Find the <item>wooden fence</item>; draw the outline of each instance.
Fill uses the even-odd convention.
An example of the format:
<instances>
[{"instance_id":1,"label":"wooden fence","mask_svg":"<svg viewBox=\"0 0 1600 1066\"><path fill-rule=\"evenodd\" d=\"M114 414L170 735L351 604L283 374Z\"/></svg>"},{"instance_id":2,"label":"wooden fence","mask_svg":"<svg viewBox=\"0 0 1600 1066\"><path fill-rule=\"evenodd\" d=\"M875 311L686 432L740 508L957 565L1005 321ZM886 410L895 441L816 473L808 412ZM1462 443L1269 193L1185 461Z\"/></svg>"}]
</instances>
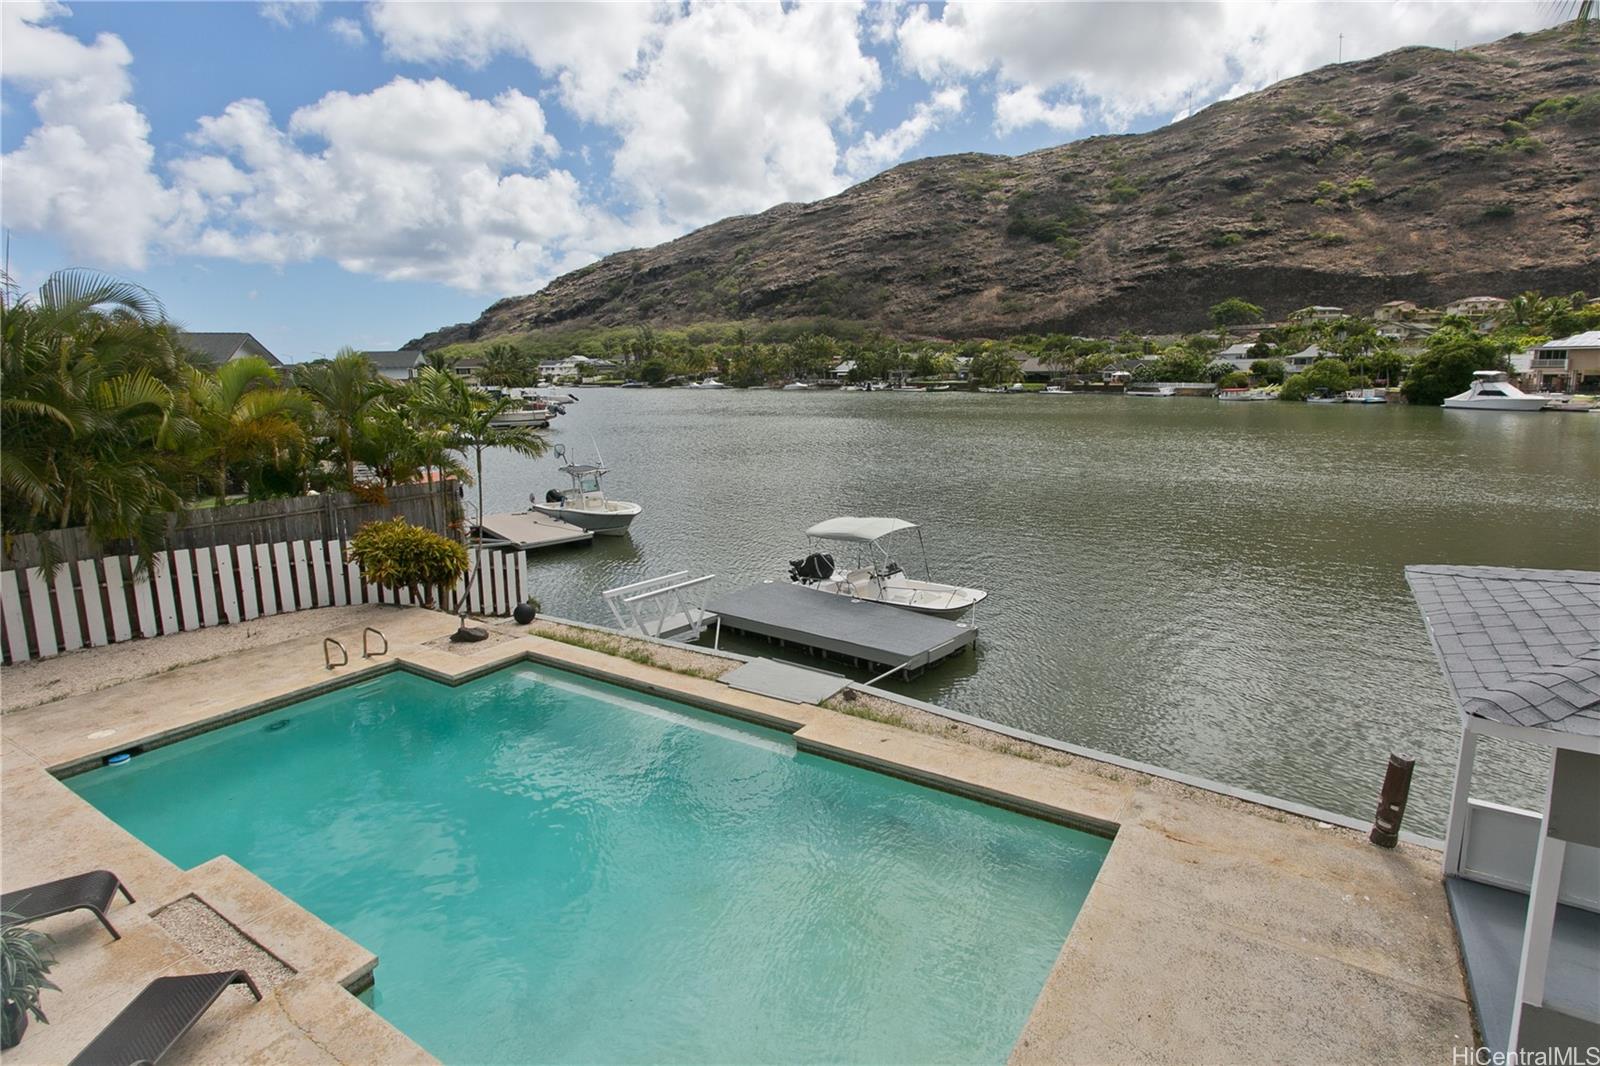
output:
<instances>
[{"instance_id":1,"label":"wooden fence","mask_svg":"<svg viewBox=\"0 0 1600 1066\"><path fill-rule=\"evenodd\" d=\"M359 565L347 557L343 540L296 540L262 544L178 549L158 554L149 570L136 572L135 557L116 555L59 565L50 579L37 567L0 571L0 643L7 664L52 656L61 652L251 620L263 616L329 606L377 603L413 604L408 590L395 593L364 581ZM434 590L434 604L452 610L464 601L469 611L482 615L507 615L526 595L526 554L469 548L473 569L453 590Z\"/></svg>"},{"instance_id":2,"label":"wooden fence","mask_svg":"<svg viewBox=\"0 0 1600 1066\"><path fill-rule=\"evenodd\" d=\"M198 549L229 545L256 545L280 542L345 540L366 522L399 516L415 524L449 536L462 517L458 481L449 478L440 483L398 485L385 490L385 502L373 502L349 492L330 492L315 496L275 499L193 510L169 516L165 547L172 549ZM48 533L59 558L75 563L127 550L128 545L98 546L83 528L68 528ZM6 538L4 565L24 569L42 564L38 535L20 534Z\"/></svg>"}]
</instances>

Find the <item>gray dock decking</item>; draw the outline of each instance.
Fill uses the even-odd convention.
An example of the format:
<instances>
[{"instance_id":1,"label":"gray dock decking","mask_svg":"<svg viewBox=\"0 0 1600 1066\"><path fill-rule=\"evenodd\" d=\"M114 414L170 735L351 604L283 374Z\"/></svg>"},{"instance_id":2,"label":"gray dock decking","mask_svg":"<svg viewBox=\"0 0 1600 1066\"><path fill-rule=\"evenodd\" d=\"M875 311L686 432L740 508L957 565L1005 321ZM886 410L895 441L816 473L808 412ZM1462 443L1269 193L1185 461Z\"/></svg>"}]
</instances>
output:
<instances>
[{"instance_id":1,"label":"gray dock decking","mask_svg":"<svg viewBox=\"0 0 1600 1066\"><path fill-rule=\"evenodd\" d=\"M978 637L976 624L949 621L897 608L818 591L785 581L766 581L718 595L707 602L707 610L721 617L724 628L778 640L849 660L858 660L884 667L902 667L911 673L972 646Z\"/></svg>"},{"instance_id":2,"label":"gray dock decking","mask_svg":"<svg viewBox=\"0 0 1600 1066\"><path fill-rule=\"evenodd\" d=\"M566 522L532 511L521 513L502 513L485 515L482 526L486 541L501 541L505 546L525 550L530 550L558 545L593 541L593 533Z\"/></svg>"}]
</instances>

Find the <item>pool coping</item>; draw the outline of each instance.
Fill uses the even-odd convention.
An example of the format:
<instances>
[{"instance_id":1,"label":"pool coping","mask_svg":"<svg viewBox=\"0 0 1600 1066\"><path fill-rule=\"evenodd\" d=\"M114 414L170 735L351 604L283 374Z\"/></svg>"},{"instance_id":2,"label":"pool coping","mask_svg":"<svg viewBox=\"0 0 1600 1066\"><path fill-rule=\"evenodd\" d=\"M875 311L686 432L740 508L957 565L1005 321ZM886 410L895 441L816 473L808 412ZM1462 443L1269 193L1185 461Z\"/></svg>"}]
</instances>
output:
<instances>
[{"instance_id":1,"label":"pool coping","mask_svg":"<svg viewBox=\"0 0 1600 1066\"><path fill-rule=\"evenodd\" d=\"M1153 973L1128 978L1121 995L1107 1000L1102 975L1181 948L1215 952L1218 938L1229 937L1235 951L1272 957L1275 971L1320 964L1329 983L1348 984L1356 976L1370 988L1354 996L1355 1012L1394 1032L1396 1020L1451 1029L1456 1043L1472 1043L1471 1019L1446 914L1435 855L1409 845L1393 853L1358 847L1346 826L1279 811L1261 812L1250 799L1218 795L1207 801L1205 789L1167 776L1098 774L1037 762L808 705L793 704L526 633L472 650L450 652L424 645L455 625L453 618L423 623L410 614L418 639L392 638L395 654L319 676L299 662L291 672L302 680L257 698L221 698L213 710L170 721L158 711L141 731L92 744L86 736L56 747L53 761L37 760L65 794L86 808L58 779L95 766L111 751L162 746L398 669L453 686L520 663L558 669L790 733L798 749L1113 838L1102 868L1012 1050L1012 1061L1146 1059L1162 1047L1183 1057L1228 1057L1247 1062L1308 1053L1303 1025L1281 1035L1282 1045L1221 1030L1211 1012L1184 1022L1201 1037L1172 1044L1135 1037L1151 1018L1120 1020L1135 986L1151 1001ZM1347 867L1359 867L1358 883L1371 894L1386 894L1398 910L1377 923L1381 937L1349 925L1347 914L1334 934L1307 923L1302 937L1223 898L1207 899L1201 907L1172 895L1173 877L1195 864L1221 880L1239 880L1235 866L1266 844L1278 863L1283 852L1305 851L1301 864L1322 870L1321 878L1297 878L1289 887L1316 895L1319 908L1332 904L1321 881L1351 879ZM1139 908L1157 904L1174 912L1194 911L1194 932L1159 945L1139 945L1139 929L1172 916ZM0 745L25 752L32 736L17 719L60 716L64 708L51 703L0 718ZM1333 1058L1357 1062L1348 1035L1367 1031L1349 1019L1318 1034ZM1221 966L1232 981L1210 982L1265 998L1276 993L1241 966ZM1389 958L1394 937L1412 941L1412 958ZM1103 1016L1088 1024L1082 1007L1099 998ZM218 669L216 663L197 663L174 673L199 674ZM1277 900L1280 911L1306 911L1303 900ZM248 936L256 935L250 921L225 912ZM118 686L160 686L160 676ZM62 701L71 704L93 703L98 694ZM308 641L289 641L302 656ZM1238 886L1248 898L1253 877ZM1176 845L1182 858L1164 854Z\"/></svg>"}]
</instances>

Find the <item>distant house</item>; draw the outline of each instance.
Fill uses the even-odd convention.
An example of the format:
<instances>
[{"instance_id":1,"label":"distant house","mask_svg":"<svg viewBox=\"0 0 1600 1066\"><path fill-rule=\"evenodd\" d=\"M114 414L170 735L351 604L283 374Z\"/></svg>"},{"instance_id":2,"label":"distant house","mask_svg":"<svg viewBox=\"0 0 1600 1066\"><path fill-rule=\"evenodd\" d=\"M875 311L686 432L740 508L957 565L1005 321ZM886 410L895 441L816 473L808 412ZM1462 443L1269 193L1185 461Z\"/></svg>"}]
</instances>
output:
<instances>
[{"instance_id":1,"label":"distant house","mask_svg":"<svg viewBox=\"0 0 1600 1066\"><path fill-rule=\"evenodd\" d=\"M539 363L539 377L553 381L601 376L618 370L619 366L615 362L579 356L573 356L560 360L550 360Z\"/></svg>"},{"instance_id":2,"label":"distant house","mask_svg":"<svg viewBox=\"0 0 1600 1066\"><path fill-rule=\"evenodd\" d=\"M1258 345L1258 341L1241 341L1222 350L1212 358L1211 363L1224 363L1237 371L1248 372L1251 365L1263 357L1250 355L1250 351Z\"/></svg>"},{"instance_id":3,"label":"distant house","mask_svg":"<svg viewBox=\"0 0 1600 1066\"><path fill-rule=\"evenodd\" d=\"M1063 376L1064 371L1062 367L1033 356L1022 356L1022 353L1012 352L1013 357L1017 358L1019 372L1024 382L1047 382Z\"/></svg>"},{"instance_id":4,"label":"distant house","mask_svg":"<svg viewBox=\"0 0 1600 1066\"><path fill-rule=\"evenodd\" d=\"M1547 342L1533 349L1530 370L1543 388L1588 393L1600 391L1600 330L1594 330Z\"/></svg>"},{"instance_id":5,"label":"distant house","mask_svg":"<svg viewBox=\"0 0 1600 1066\"><path fill-rule=\"evenodd\" d=\"M1318 361L1329 356L1318 345L1312 345L1298 352L1283 358L1286 374L1293 374L1304 370Z\"/></svg>"},{"instance_id":6,"label":"distant house","mask_svg":"<svg viewBox=\"0 0 1600 1066\"><path fill-rule=\"evenodd\" d=\"M834 366L830 373L832 377L841 381L848 379L849 375L857 368L857 361L853 360L844 360Z\"/></svg>"},{"instance_id":7,"label":"distant house","mask_svg":"<svg viewBox=\"0 0 1600 1066\"><path fill-rule=\"evenodd\" d=\"M1463 316L1475 320L1489 317L1498 313L1507 303L1506 299L1493 296L1472 296L1455 301L1447 305L1445 309L1446 314Z\"/></svg>"},{"instance_id":8,"label":"distant house","mask_svg":"<svg viewBox=\"0 0 1600 1066\"><path fill-rule=\"evenodd\" d=\"M1423 341L1437 329L1432 322L1405 320L1388 320L1378 325L1375 331L1378 335L1394 341L1403 346Z\"/></svg>"},{"instance_id":9,"label":"distant house","mask_svg":"<svg viewBox=\"0 0 1600 1066\"><path fill-rule=\"evenodd\" d=\"M1155 357L1128 357L1111 364L1101 369L1100 376L1103 382L1110 383L1124 383L1130 380L1133 373L1147 363L1156 362Z\"/></svg>"},{"instance_id":10,"label":"distant house","mask_svg":"<svg viewBox=\"0 0 1600 1066\"><path fill-rule=\"evenodd\" d=\"M1314 305L1291 312L1288 318L1290 322L1301 323L1328 321L1336 320L1345 316L1344 308L1320 305Z\"/></svg>"},{"instance_id":11,"label":"distant house","mask_svg":"<svg viewBox=\"0 0 1600 1066\"><path fill-rule=\"evenodd\" d=\"M424 357L420 350L405 349L396 351L366 351L361 353L375 368L381 376L389 380L404 381L414 377L419 366L423 365Z\"/></svg>"},{"instance_id":12,"label":"distant house","mask_svg":"<svg viewBox=\"0 0 1600 1066\"><path fill-rule=\"evenodd\" d=\"M193 332L181 331L177 334L179 343L192 356L191 361L197 364L215 367L240 358L252 356L264 359L271 365L277 367L284 365L280 359L247 332Z\"/></svg>"},{"instance_id":13,"label":"distant house","mask_svg":"<svg viewBox=\"0 0 1600 1066\"><path fill-rule=\"evenodd\" d=\"M1372 317L1375 322L1396 322L1409 320L1417 315L1419 311L1418 305L1411 301L1403 300L1393 300L1380 305L1374 310Z\"/></svg>"}]
</instances>

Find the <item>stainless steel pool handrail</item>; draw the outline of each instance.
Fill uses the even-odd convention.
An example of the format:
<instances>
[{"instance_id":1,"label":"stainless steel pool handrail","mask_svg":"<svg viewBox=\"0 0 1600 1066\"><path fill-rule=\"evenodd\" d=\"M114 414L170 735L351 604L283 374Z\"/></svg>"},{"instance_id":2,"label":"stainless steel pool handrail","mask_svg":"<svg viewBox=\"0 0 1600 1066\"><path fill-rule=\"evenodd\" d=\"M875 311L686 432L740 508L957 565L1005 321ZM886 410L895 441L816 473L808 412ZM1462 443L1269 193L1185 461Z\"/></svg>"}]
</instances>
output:
<instances>
[{"instance_id":1,"label":"stainless steel pool handrail","mask_svg":"<svg viewBox=\"0 0 1600 1066\"><path fill-rule=\"evenodd\" d=\"M369 626L364 628L362 636L363 659L373 658L373 653L369 650L368 639L368 634L377 635L383 643L382 649L375 654L386 655L389 649L389 643L385 635L379 629Z\"/></svg>"},{"instance_id":2,"label":"stainless steel pool handrail","mask_svg":"<svg viewBox=\"0 0 1600 1066\"><path fill-rule=\"evenodd\" d=\"M323 644L326 669L331 671L338 666L349 665L348 653L340 641L331 637L326 637ZM336 647L340 650L343 660L338 664L332 664L329 645Z\"/></svg>"}]
</instances>

